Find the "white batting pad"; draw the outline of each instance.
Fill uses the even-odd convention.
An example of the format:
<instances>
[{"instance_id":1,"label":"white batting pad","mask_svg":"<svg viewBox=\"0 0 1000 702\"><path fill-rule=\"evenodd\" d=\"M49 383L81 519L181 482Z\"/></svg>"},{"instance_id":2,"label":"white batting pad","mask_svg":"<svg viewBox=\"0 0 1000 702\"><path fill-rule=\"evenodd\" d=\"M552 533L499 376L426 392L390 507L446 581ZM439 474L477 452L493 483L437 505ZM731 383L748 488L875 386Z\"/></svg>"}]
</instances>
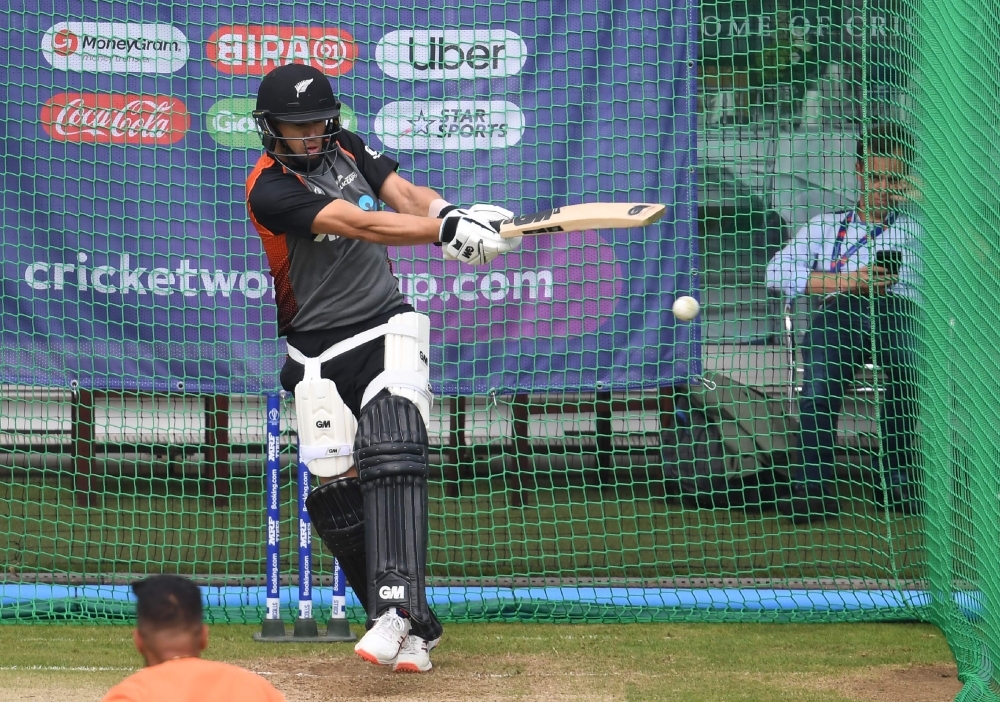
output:
<instances>
[{"instance_id":1,"label":"white batting pad","mask_svg":"<svg viewBox=\"0 0 1000 702\"><path fill-rule=\"evenodd\" d=\"M429 416L433 401L429 380L429 343L430 325L428 316L415 312L408 312L390 318L386 324L384 371L375 378L365 391L362 404L366 404L384 388L394 395L405 397L417 405L425 424L429 424Z\"/></svg>"},{"instance_id":2,"label":"white batting pad","mask_svg":"<svg viewBox=\"0 0 1000 702\"><path fill-rule=\"evenodd\" d=\"M305 379L295 386L295 396L299 444L299 460L305 463L311 474L321 477L336 477L346 472L353 466L353 447L358 421L343 401L333 381L323 378Z\"/></svg>"}]
</instances>

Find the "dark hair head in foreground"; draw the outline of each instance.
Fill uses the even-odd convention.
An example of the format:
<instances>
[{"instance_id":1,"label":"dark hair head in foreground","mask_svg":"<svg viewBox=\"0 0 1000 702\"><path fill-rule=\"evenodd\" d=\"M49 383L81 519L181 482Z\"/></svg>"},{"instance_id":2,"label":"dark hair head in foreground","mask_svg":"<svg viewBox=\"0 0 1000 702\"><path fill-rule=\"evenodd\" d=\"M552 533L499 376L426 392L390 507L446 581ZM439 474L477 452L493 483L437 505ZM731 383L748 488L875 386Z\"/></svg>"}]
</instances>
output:
<instances>
[{"instance_id":1,"label":"dark hair head in foreground","mask_svg":"<svg viewBox=\"0 0 1000 702\"><path fill-rule=\"evenodd\" d=\"M150 665L177 658L198 656L207 645L207 628L203 622L203 609L201 592L197 586L188 579L174 575L158 575L133 583L132 589L137 598L137 626L134 639L137 647Z\"/></svg>"}]
</instances>

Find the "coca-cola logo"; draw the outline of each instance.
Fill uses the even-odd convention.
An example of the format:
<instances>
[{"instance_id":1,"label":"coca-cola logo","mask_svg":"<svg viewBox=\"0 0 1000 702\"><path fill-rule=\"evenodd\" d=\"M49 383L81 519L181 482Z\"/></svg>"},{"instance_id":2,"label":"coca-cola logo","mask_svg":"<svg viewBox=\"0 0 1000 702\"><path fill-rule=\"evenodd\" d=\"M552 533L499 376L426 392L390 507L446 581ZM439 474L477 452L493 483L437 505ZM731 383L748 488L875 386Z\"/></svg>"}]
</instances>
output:
<instances>
[{"instance_id":1,"label":"coca-cola logo","mask_svg":"<svg viewBox=\"0 0 1000 702\"><path fill-rule=\"evenodd\" d=\"M357 47L351 34L344 30L332 27L224 26L217 29L209 38L205 45L207 58L219 72L237 75L264 75L279 66L295 63L311 65L328 75L343 75L350 71L358 54Z\"/></svg>"},{"instance_id":2,"label":"coca-cola logo","mask_svg":"<svg viewBox=\"0 0 1000 702\"><path fill-rule=\"evenodd\" d=\"M68 29L63 29L54 34L52 40L52 49L54 53L60 56L68 56L76 53L79 48L80 42L78 36Z\"/></svg>"},{"instance_id":3,"label":"coca-cola logo","mask_svg":"<svg viewBox=\"0 0 1000 702\"><path fill-rule=\"evenodd\" d=\"M47 134L55 140L71 142L127 144L172 144L182 139L190 125L190 117L183 102L173 97L78 93L61 93L51 97L42 107L40 121Z\"/></svg>"}]
</instances>

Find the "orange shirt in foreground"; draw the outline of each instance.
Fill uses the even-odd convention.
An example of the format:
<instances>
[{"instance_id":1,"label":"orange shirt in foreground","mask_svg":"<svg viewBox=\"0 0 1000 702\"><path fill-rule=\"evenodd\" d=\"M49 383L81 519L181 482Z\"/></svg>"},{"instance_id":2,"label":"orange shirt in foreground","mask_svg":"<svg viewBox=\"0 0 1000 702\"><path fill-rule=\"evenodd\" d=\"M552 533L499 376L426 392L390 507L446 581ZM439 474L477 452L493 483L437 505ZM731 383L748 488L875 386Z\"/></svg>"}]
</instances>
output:
<instances>
[{"instance_id":1,"label":"orange shirt in foreground","mask_svg":"<svg viewBox=\"0 0 1000 702\"><path fill-rule=\"evenodd\" d=\"M173 660L142 669L112 688L103 699L103 702L285 702L285 697L261 676L233 665L191 657Z\"/></svg>"}]
</instances>

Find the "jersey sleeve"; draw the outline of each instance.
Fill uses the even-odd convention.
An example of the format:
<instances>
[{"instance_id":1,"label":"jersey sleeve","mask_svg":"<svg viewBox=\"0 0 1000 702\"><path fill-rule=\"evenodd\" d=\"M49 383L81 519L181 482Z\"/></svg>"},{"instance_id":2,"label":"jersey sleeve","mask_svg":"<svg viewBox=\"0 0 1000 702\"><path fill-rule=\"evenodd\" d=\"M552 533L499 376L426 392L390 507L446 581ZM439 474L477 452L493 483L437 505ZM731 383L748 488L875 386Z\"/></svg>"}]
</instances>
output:
<instances>
[{"instance_id":1,"label":"jersey sleeve","mask_svg":"<svg viewBox=\"0 0 1000 702\"><path fill-rule=\"evenodd\" d=\"M248 207L254 220L272 233L311 237L313 224L316 215L335 199L323 193L315 193L293 174L272 170L265 170L258 177L250 189L248 195Z\"/></svg>"},{"instance_id":2,"label":"jersey sleeve","mask_svg":"<svg viewBox=\"0 0 1000 702\"><path fill-rule=\"evenodd\" d=\"M827 224L821 220L811 222L800 229L793 239L772 258L766 269L766 284L769 289L783 291L787 301L806 292L810 275L819 268L820 260L823 252L822 235Z\"/></svg>"},{"instance_id":3,"label":"jersey sleeve","mask_svg":"<svg viewBox=\"0 0 1000 702\"><path fill-rule=\"evenodd\" d=\"M366 145L362 138L353 132L343 130L338 138L341 145L354 156L359 171L378 197L382 186L389 175L398 169L399 163L384 153L377 151Z\"/></svg>"}]
</instances>

